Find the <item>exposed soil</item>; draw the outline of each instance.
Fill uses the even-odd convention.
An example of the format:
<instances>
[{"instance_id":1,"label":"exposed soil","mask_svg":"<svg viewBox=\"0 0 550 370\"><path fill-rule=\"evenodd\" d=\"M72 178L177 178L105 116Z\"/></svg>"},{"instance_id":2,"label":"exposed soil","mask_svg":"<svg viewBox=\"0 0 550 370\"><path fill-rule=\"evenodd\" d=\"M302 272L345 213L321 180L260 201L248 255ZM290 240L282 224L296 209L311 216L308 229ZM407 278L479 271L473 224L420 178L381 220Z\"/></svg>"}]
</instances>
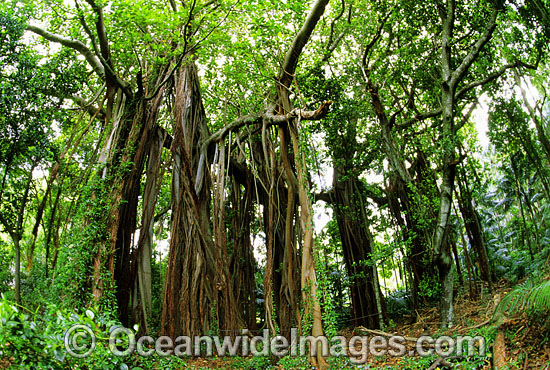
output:
<instances>
[{"instance_id":1,"label":"exposed soil","mask_svg":"<svg viewBox=\"0 0 550 370\"><path fill-rule=\"evenodd\" d=\"M454 314L455 320L454 326L450 329L443 331L439 330L440 322L437 307L426 307L416 312L417 320L412 324L413 318L404 316L402 322L394 323L390 328L386 328L385 333L411 338L416 338L426 335L438 337L442 335L447 335L455 338L458 335L471 335L474 331L495 333L495 330L490 330L490 320L497 305L501 298L512 289L506 280L502 280L493 286L493 291L489 293L486 284L477 287L483 292L477 299L471 300L467 289L460 289L455 300ZM529 322L524 315L506 319L501 326L504 333L504 356L509 370L524 370L529 369L550 370L550 336L547 328L542 327L537 323ZM409 369L415 357L426 363L426 359L421 359L418 355L399 357L387 355L376 357L370 355L362 368L380 368ZM202 358L195 358L188 363L189 368L215 369L229 368L232 360L223 358L206 359ZM451 357L447 359L433 357L424 368L442 369L461 368L456 362L466 361L465 357ZM488 356L475 368L479 370L493 369L494 336L486 339ZM346 328L339 333L349 339L355 335L375 335L371 333L366 333L360 328ZM407 354L411 354L415 344L407 342ZM232 369L238 368L233 364ZM360 346L355 348L360 351Z\"/></svg>"}]
</instances>

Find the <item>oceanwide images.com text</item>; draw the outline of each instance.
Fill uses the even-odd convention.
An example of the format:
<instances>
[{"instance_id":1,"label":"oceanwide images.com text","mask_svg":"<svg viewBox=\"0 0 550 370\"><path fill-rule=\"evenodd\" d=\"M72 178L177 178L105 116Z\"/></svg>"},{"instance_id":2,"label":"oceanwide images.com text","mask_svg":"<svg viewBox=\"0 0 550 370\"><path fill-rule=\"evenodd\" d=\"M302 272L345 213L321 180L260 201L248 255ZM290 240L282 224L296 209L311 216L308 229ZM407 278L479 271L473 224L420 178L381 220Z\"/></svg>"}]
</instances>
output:
<instances>
[{"instance_id":1,"label":"oceanwide images.com text","mask_svg":"<svg viewBox=\"0 0 550 370\"><path fill-rule=\"evenodd\" d=\"M271 355L279 357L288 356L315 356L319 351L324 356L347 356L355 363L364 363L369 356L412 356L416 355L425 356L436 354L441 356L485 354L485 339L480 336L473 337L465 336L454 338L443 336L436 338L425 336L421 337L414 343L408 343L403 336L355 336L348 338L343 336L327 337L299 336L296 328L291 329L290 338L278 335L270 336L268 330L264 330L262 336L251 336L248 330L242 330L242 335L233 337L205 336L180 336L176 338L162 336L155 339L150 336L136 337L134 330L116 325L109 330L108 345L111 352L117 356L127 356L133 353L143 356L150 356L156 353L161 356L221 356L266 356ZM89 356L97 347L97 339L93 330L88 325L78 324L68 329L64 336L65 349L72 356L81 358Z\"/></svg>"}]
</instances>

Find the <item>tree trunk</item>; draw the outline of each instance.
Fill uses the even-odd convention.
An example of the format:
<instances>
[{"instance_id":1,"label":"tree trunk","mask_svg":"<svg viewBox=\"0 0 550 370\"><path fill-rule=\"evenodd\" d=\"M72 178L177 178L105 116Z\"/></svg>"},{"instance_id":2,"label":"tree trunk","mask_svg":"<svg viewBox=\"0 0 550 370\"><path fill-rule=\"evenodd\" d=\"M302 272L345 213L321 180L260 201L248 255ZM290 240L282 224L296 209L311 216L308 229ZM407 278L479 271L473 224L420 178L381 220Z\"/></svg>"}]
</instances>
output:
<instances>
[{"instance_id":1,"label":"tree trunk","mask_svg":"<svg viewBox=\"0 0 550 370\"><path fill-rule=\"evenodd\" d=\"M20 243L20 239L18 235L12 237L14 245L15 259L15 269L14 273L15 287L15 295L14 293L15 302L20 305L21 303L21 290L20 286L21 276L20 270L21 258Z\"/></svg>"},{"instance_id":2,"label":"tree trunk","mask_svg":"<svg viewBox=\"0 0 550 370\"><path fill-rule=\"evenodd\" d=\"M451 31L448 27L444 27L442 47L442 74L443 80L442 87L442 127L441 138L443 155L442 160L442 183L440 189L440 205L432 245L434 256L434 260L438 269L442 292L440 304L441 326L445 328L452 326L453 304L453 287L452 258L450 248L450 243L446 242L448 223L451 210L456 168L455 157L454 105L454 86L449 86L451 73L447 59L447 52L450 52L450 46L446 43L450 42ZM448 22L454 22L454 19L447 19Z\"/></svg>"},{"instance_id":3,"label":"tree trunk","mask_svg":"<svg viewBox=\"0 0 550 370\"><path fill-rule=\"evenodd\" d=\"M200 140L207 135L206 119L202 102L196 67L192 64L182 67L175 77L175 101L172 152L173 163L172 186L172 214L170 247L164 292L164 300L162 314L161 333L173 337L180 335L192 336L207 333L213 321L212 309L215 305L215 252L210 229L208 224L210 203L209 184L209 171L203 169L202 174L198 174L200 152L197 147ZM197 193L193 181L201 175L202 189Z\"/></svg>"},{"instance_id":4,"label":"tree trunk","mask_svg":"<svg viewBox=\"0 0 550 370\"><path fill-rule=\"evenodd\" d=\"M132 275L138 274L133 289L139 293L135 295L138 299L133 302L133 320L139 324L141 333L149 333L148 324L151 318L152 308L152 281L151 266L153 246L153 240L154 214L158 191L162 149L166 138L164 133L157 127L151 131L151 134L146 174L146 181L144 190L140 233L135 252L134 250L135 257L133 257Z\"/></svg>"},{"instance_id":5,"label":"tree trunk","mask_svg":"<svg viewBox=\"0 0 550 370\"><path fill-rule=\"evenodd\" d=\"M460 209L468 237L471 246L476 252L480 269L480 275L483 280L488 282L490 288L492 283L491 274L491 270L488 257L484 238L480 220L473 206L473 201L464 172L461 172L458 183L460 191L458 198L459 209Z\"/></svg>"},{"instance_id":6,"label":"tree trunk","mask_svg":"<svg viewBox=\"0 0 550 370\"><path fill-rule=\"evenodd\" d=\"M296 122L290 122L290 134L292 141L294 152L298 158L296 162L298 197L300 204L300 217L303 243L302 248L302 266L301 275L302 297L304 308L304 315L312 318L312 336L317 337L323 336L322 319L321 311L315 273L315 266L313 248L313 234L314 230L313 219L313 210L311 200L308 192L309 186L307 182L307 174L305 158L305 154L300 150L300 146L298 134L299 126ZM312 364L322 369L328 368L328 364L322 354L320 342L318 343L317 350L317 356L311 358Z\"/></svg>"},{"instance_id":7,"label":"tree trunk","mask_svg":"<svg viewBox=\"0 0 550 370\"><path fill-rule=\"evenodd\" d=\"M224 214L225 200L220 191L216 193L212 203L214 207L214 236L212 231L210 217L211 194L210 193L211 180L208 153L200 151L200 144L209 137L196 65L190 60L176 75L175 89L174 136L172 145L173 167L172 190L172 218L170 249L164 294L161 330L167 336L187 335L191 336L224 330L233 335L242 327L242 319L237 311L228 274L225 239L225 218ZM225 169L221 167L216 185L218 189L223 188ZM225 163L224 149L220 149L219 164Z\"/></svg>"},{"instance_id":8,"label":"tree trunk","mask_svg":"<svg viewBox=\"0 0 550 370\"><path fill-rule=\"evenodd\" d=\"M372 237L369 230L369 224L365 212L366 203L361 190L360 180L338 168L334 168L333 186L334 192L334 208L340 234L345 264L350 282L350 293L352 304L352 323L353 327L362 326L379 330L381 325L380 315L385 316L382 307L379 291L377 292L376 276L374 276L375 267L372 263L371 254L373 250Z\"/></svg>"}]
</instances>

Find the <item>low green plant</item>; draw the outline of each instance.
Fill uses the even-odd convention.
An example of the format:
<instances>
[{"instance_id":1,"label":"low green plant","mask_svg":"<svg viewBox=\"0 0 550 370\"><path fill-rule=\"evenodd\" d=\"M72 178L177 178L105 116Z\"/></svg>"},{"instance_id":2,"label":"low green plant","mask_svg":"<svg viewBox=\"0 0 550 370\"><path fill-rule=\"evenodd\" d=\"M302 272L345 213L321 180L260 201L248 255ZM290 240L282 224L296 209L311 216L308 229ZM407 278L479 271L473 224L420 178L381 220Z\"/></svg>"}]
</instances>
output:
<instances>
[{"instance_id":1,"label":"low green plant","mask_svg":"<svg viewBox=\"0 0 550 370\"><path fill-rule=\"evenodd\" d=\"M505 313L514 314L525 312L531 319L541 319L547 323L550 312L550 279L540 281L535 277L531 277L523 283L518 285L509 293L504 297L496 308L494 316L495 318Z\"/></svg>"},{"instance_id":2,"label":"low green plant","mask_svg":"<svg viewBox=\"0 0 550 370\"><path fill-rule=\"evenodd\" d=\"M62 341L56 341L55 333L49 332L43 332L41 327L32 318L35 314L13 304L2 297L0 301L0 357L8 360L11 364L9 368L26 369L62 369L59 361L63 359L63 354Z\"/></svg>"},{"instance_id":3,"label":"low green plant","mask_svg":"<svg viewBox=\"0 0 550 370\"><path fill-rule=\"evenodd\" d=\"M61 309L55 305L51 304L44 308L31 311L12 302L2 297L0 301L0 356L5 359L11 364L9 369L54 369L87 369L120 370L128 369L125 358L115 356L109 348L109 329L120 324L108 315L99 314L94 310L89 309L82 313ZM87 326L97 338L96 347L86 358L71 357L65 346L65 335L68 329L77 325ZM88 338L81 337L82 341Z\"/></svg>"},{"instance_id":4,"label":"low green plant","mask_svg":"<svg viewBox=\"0 0 550 370\"><path fill-rule=\"evenodd\" d=\"M284 357L279 360L278 365L281 369L289 369L287 370L296 369L300 369L304 370L313 368L309 362L307 357L303 356L289 356Z\"/></svg>"},{"instance_id":5,"label":"low green plant","mask_svg":"<svg viewBox=\"0 0 550 370\"><path fill-rule=\"evenodd\" d=\"M232 369L253 370L270 369L272 368L271 362L269 357L263 356L255 356L253 357L236 357L232 358L228 368Z\"/></svg>"}]
</instances>

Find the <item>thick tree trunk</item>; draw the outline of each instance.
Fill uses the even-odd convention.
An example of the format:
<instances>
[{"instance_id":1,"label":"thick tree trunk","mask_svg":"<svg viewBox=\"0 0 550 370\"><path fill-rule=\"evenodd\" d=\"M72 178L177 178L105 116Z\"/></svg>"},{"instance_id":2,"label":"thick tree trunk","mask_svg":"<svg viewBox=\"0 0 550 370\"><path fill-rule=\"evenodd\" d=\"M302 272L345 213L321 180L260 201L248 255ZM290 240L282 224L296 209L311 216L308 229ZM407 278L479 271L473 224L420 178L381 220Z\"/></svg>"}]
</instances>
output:
<instances>
[{"instance_id":1,"label":"thick tree trunk","mask_svg":"<svg viewBox=\"0 0 550 370\"><path fill-rule=\"evenodd\" d=\"M446 240L448 232L448 221L451 209L454 174L454 168L448 167L444 172L443 182L441 187L440 208L437 225L434 235L433 247L436 265L438 269L442 293L440 304L441 327L449 327L452 325L453 309L453 286L454 282L452 257L451 253L450 242Z\"/></svg>"},{"instance_id":2,"label":"thick tree trunk","mask_svg":"<svg viewBox=\"0 0 550 370\"><path fill-rule=\"evenodd\" d=\"M438 269L442 292L440 307L441 327L448 327L452 326L453 306L453 287L452 258L450 248L450 243L446 242L448 223L452 205L452 196L454 189L455 171L456 173L455 152L454 103L455 87L452 78L450 55L450 45L454 20L454 8L450 9L452 5L448 5L452 14L447 17L443 29L441 52L442 98L441 102L442 110L442 129L441 133L442 157L442 183L440 189L439 208L432 245L434 260Z\"/></svg>"},{"instance_id":3,"label":"thick tree trunk","mask_svg":"<svg viewBox=\"0 0 550 370\"><path fill-rule=\"evenodd\" d=\"M211 200L210 190L211 182L207 153L201 151L199 145L209 137L205 114L201 96L197 69L192 61L175 75L174 139L172 144L173 162L172 195L172 218L170 249L165 287L161 329L164 334L169 336L186 335L191 336L205 334L210 330L216 332L220 329L234 336L242 326L242 319L237 310L229 277L225 253L225 218L223 209L225 201L219 190L213 200L215 236L213 235L210 218ZM220 177L215 186L223 188L224 168L220 168ZM220 149L220 162L225 164L224 149Z\"/></svg>"},{"instance_id":4,"label":"thick tree trunk","mask_svg":"<svg viewBox=\"0 0 550 370\"><path fill-rule=\"evenodd\" d=\"M359 179L344 172L339 168L334 168L334 176L333 180L334 198L333 202L341 239L345 265L350 281L350 292L352 304L352 323L353 327L360 326L376 329L380 329L382 323L379 316L386 316L382 309L382 304L374 275L375 265L371 266L372 262L370 254L373 253L372 237L369 230L369 224L365 212L366 204Z\"/></svg>"},{"instance_id":5,"label":"thick tree trunk","mask_svg":"<svg viewBox=\"0 0 550 370\"><path fill-rule=\"evenodd\" d=\"M99 244L94 259L94 277L93 292L97 301L102 297L105 282L114 282L119 314L119 318L123 325L129 325L129 309L131 293L135 285L137 270L132 268L135 262L136 255L132 253L132 245L136 229L137 217L138 199L141 189L141 178L149 150L151 132L155 124L163 95L159 93L152 101L147 101L139 96L137 100L126 104L123 96L119 92L117 103L113 112L113 128L100 158L100 162L106 163L102 181L106 182L105 187L108 191L107 196L110 207L106 223L107 240Z\"/></svg>"},{"instance_id":6,"label":"thick tree trunk","mask_svg":"<svg viewBox=\"0 0 550 370\"><path fill-rule=\"evenodd\" d=\"M483 280L488 282L490 288L492 281L491 267L490 265L480 220L477 213L474 208L471 194L464 173L461 173L458 183L459 183L460 195L458 199L459 208L462 216L470 244L472 248L476 253L480 270L480 275Z\"/></svg>"},{"instance_id":7,"label":"thick tree trunk","mask_svg":"<svg viewBox=\"0 0 550 370\"><path fill-rule=\"evenodd\" d=\"M173 337L180 335L194 336L207 333L213 320L212 308L215 304L215 252L210 229L208 224L210 203L209 189L209 171L204 170L201 177L202 189L197 193L194 184L198 172L200 152L197 147L201 139L207 136L206 119L200 93L198 78L195 66L191 64L182 68L175 76L175 103L172 151L173 163L172 186L172 216L170 248L164 293L161 329L163 334Z\"/></svg>"},{"instance_id":8,"label":"thick tree trunk","mask_svg":"<svg viewBox=\"0 0 550 370\"><path fill-rule=\"evenodd\" d=\"M151 266L153 246L153 238L154 214L158 191L161 162L161 155L165 140L165 135L157 126L151 133L147 166L146 173L146 181L144 190L140 233L135 252L134 250L135 257L133 257L132 275L137 274L133 289L138 291L134 295L137 299L133 301L133 315L134 321L140 324L140 332L145 333L149 333L148 324L151 318L152 308L152 279Z\"/></svg>"}]
</instances>

